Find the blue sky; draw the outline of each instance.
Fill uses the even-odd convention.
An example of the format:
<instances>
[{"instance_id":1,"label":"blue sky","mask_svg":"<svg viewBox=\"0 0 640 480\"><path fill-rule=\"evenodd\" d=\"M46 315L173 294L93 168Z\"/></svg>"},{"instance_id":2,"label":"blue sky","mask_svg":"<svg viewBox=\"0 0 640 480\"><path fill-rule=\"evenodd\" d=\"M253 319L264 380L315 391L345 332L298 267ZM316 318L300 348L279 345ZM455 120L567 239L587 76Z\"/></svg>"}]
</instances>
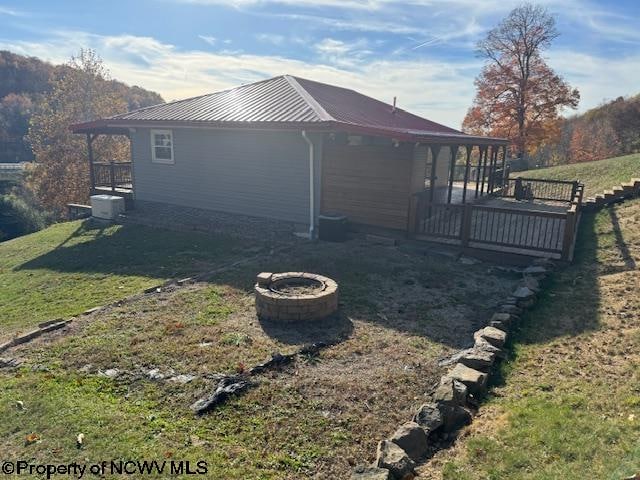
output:
<instances>
[{"instance_id":1,"label":"blue sky","mask_svg":"<svg viewBox=\"0 0 640 480\"><path fill-rule=\"evenodd\" d=\"M518 3L507 0L360 0L118 0L102 1L0 0L0 48L42 58L57 63L64 62L82 46L96 49L115 78L160 92L166 100L188 97L285 73L350 87L388 102L396 95L400 106L430 119L458 128L474 95L473 81L483 64L474 54L474 44ZM561 36L545 55L551 65L582 93L580 112L597 105L604 100L640 92L640 0L609 2L567 0L542 2L556 17Z\"/></svg>"}]
</instances>

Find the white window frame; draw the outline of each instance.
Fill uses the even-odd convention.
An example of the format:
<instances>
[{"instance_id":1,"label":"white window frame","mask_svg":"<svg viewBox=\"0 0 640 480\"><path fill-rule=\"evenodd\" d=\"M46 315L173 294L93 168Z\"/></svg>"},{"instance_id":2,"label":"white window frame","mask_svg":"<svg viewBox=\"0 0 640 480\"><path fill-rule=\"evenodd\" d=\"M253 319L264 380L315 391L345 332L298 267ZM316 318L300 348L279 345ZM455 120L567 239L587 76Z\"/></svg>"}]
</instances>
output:
<instances>
[{"instance_id":1,"label":"white window frame","mask_svg":"<svg viewBox=\"0 0 640 480\"><path fill-rule=\"evenodd\" d=\"M173 131L165 129L152 129L150 132L151 156L152 162L162 164L175 164L174 149ZM155 134L169 135L171 140L171 159L157 158L156 153Z\"/></svg>"}]
</instances>

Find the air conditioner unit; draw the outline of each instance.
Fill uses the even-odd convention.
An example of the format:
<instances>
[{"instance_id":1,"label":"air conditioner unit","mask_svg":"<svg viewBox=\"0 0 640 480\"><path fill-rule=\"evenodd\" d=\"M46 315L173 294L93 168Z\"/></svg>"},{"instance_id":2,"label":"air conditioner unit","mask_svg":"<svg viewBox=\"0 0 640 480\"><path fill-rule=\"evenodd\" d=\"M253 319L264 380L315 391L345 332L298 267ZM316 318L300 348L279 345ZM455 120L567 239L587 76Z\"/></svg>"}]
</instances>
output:
<instances>
[{"instance_id":1,"label":"air conditioner unit","mask_svg":"<svg viewBox=\"0 0 640 480\"><path fill-rule=\"evenodd\" d=\"M110 220L116 219L119 214L125 212L125 202L123 197L103 194L101 195L95 195L91 196L91 206L92 216L96 218Z\"/></svg>"}]
</instances>

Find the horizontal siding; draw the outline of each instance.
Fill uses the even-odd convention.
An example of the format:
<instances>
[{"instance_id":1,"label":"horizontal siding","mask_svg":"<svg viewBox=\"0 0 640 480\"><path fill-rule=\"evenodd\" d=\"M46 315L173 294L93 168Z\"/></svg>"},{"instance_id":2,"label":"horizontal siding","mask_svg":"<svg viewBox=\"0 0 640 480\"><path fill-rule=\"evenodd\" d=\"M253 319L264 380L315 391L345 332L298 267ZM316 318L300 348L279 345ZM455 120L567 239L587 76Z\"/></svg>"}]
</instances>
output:
<instances>
[{"instance_id":1,"label":"horizontal siding","mask_svg":"<svg viewBox=\"0 0 640 480\"><path fill-rule=\"evenodd\" d=\"M132 150L136 199L159 202L290 221L298 223L308 223L309 198L308 147L298 132L272 132L189 129L173 129L175 165L155 164L151 160L150 129L137 129L132 135Z\"/></svg>"},{"instance_id":2,"label":"horizontal siding","mask_svg":"<svg viewBox=\"0 0 640 480\"><path fill-rule=\"evenodd\" d=\"M413 154L413 149L410 145L392 146L351 146L331 144L325 144L322 165L322 211L327 212L339 212L348 216L351 221L367 225L406 230L407 222L410 180Z\"/></svg>"}]
</instances>

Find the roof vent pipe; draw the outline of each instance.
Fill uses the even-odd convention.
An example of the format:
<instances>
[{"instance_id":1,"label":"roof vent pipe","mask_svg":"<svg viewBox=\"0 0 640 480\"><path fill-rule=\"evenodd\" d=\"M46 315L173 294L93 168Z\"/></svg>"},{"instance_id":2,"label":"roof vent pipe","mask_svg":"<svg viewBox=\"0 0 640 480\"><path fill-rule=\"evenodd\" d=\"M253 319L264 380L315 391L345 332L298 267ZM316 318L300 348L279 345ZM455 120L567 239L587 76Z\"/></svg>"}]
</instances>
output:
<instances>
[{"instance_id":1,"label":"roof vent pipe","mask_svg":"<svg viewBox=\"0 0 640 480\"><path fill-rule=\"evenodd\" d=\"M395 115L396 109L396 104L397 98L395 95L393 98L393 104L392 113L394 113Z\"/></svg>"},{"instance_id":2,"label":"roof vent pipe","mask_svg":"<svg viewBox=\"0 0 640 480\"><path fill-rule=\"evenodd\" d=\"M305 130L301 130L301 135L307 143L309 147L309 234L309 239L314 239L315 235L315 195L314 188L315 178L314 174L315 154L314 144L309 138Z\"/></svg>"}]
</instances>

